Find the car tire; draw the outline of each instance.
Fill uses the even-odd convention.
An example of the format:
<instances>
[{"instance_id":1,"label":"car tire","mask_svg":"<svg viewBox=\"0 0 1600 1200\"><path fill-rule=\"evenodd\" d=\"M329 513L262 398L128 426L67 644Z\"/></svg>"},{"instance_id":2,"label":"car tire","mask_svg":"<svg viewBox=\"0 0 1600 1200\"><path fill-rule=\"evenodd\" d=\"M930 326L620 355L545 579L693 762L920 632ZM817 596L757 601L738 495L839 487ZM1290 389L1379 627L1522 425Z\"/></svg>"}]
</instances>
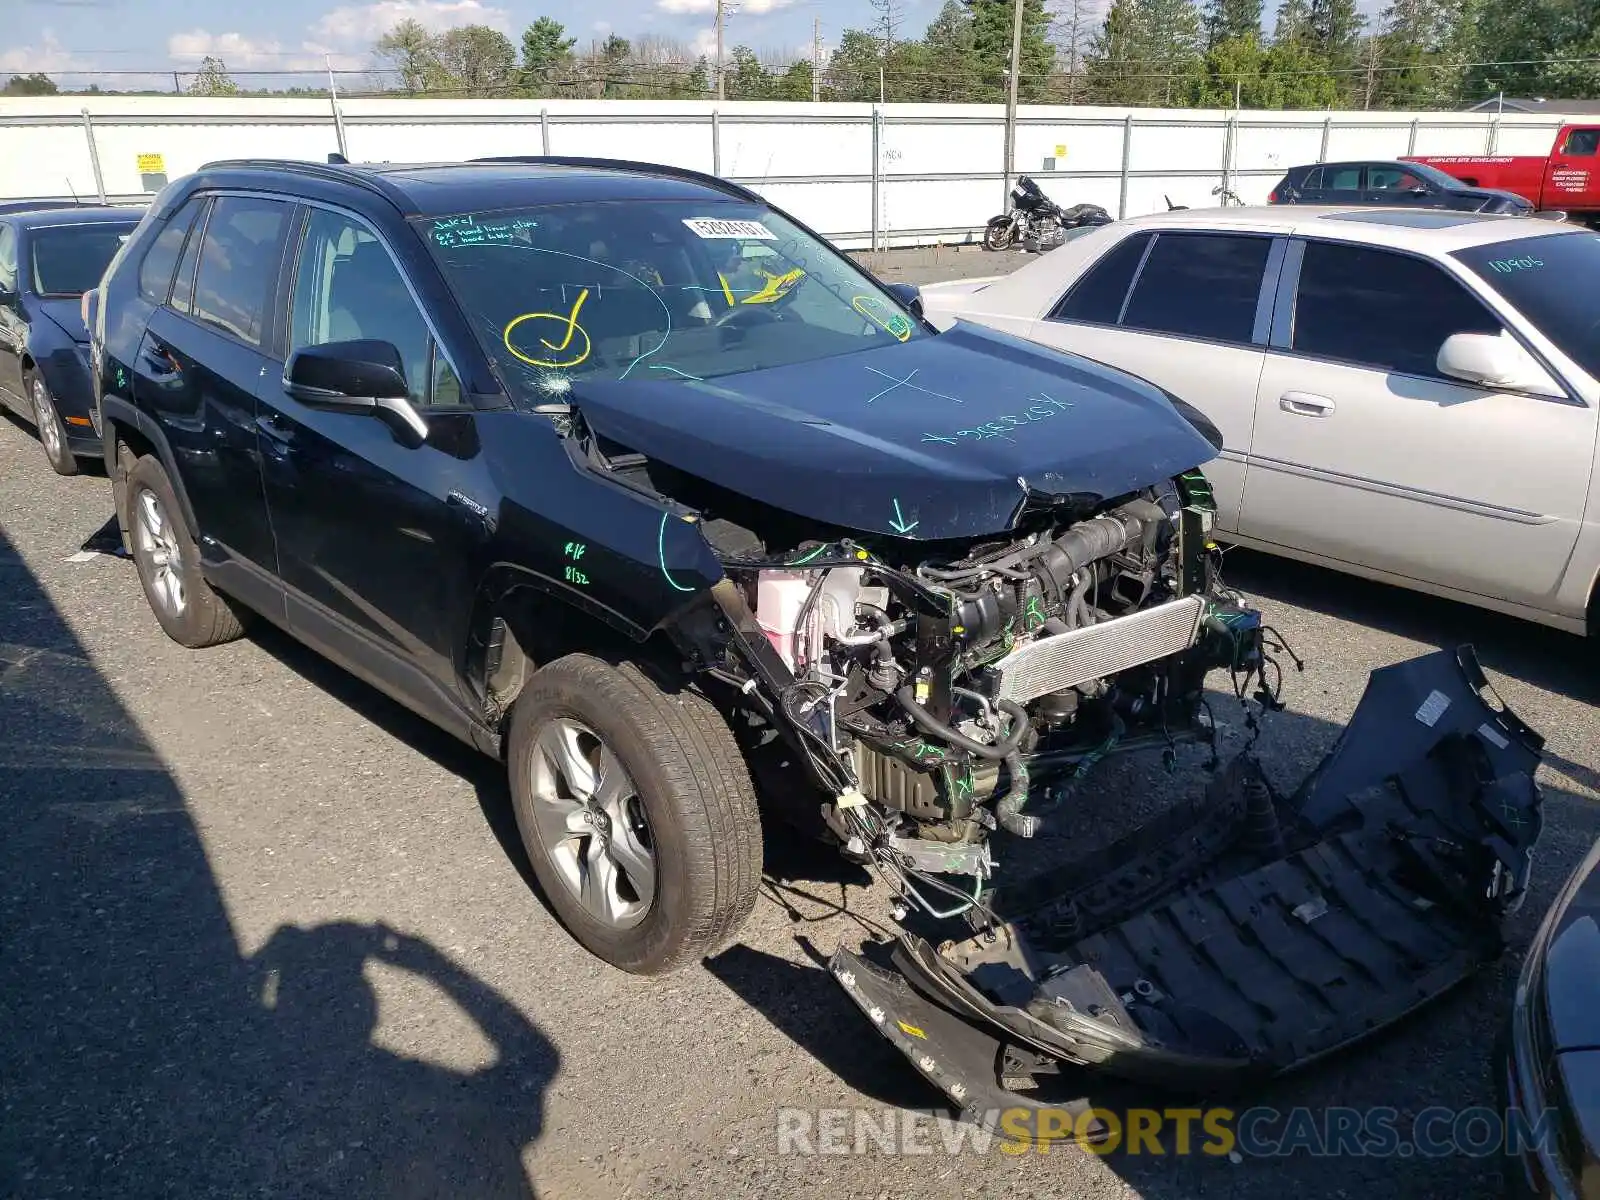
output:
<instances>
[{"instance_id":1,"label":"car tire","mask_svg":"<svg viewBox=\"0 0 1600 1200\"><path fill-rule=\"evenodd\" d=\"M1010 219L1006 217L991 218L985 230L983 240L984 249L992 251L1002 251L1011 247L1015 239L1015 229Z\"/></svg>"},{"instance_id":2,"label":"car tire","mask_svg":"<svg viewBox=\"0 0 1600 1200\"><path fill-rule=\"evenodd\" d=\"M512 708L507 759L514 813L524 847L547 902L570 934L591 953L622 970L641 975L663 974L714 953L742 924L754 906L762 864L761 823L748 770L725 719L703 696L687 690L667 691L633 663L614 664L589 655L572 653L535 672Z\"/></svg>"},{"instance_id":3,"label":"car tire","mask_svg":"<svg viewBox=\"0 0 1600 1200\"><path fill-rule=\"evenodd\" d=\"M244 631L243 613L208 584L201 571L198 546L184 523L172 484L158 459L148 455L138 458L126 478L130 549L145 596L162 629L177 643L190 648L204 648L237 639Z\"/></svg>"},{"instance_id":4,"label":"car tire","mask_svg":"<svg viewBox=\"0 0 1600 1200\"><path fill-rule=\"evenodd\" d=\"M48 462L58 475L69 477L79 474L80 467L67 442L67 433L45 381L37 371L31 370L25 374L24 385L38 436Z\"/></svg>"}]
</instances>

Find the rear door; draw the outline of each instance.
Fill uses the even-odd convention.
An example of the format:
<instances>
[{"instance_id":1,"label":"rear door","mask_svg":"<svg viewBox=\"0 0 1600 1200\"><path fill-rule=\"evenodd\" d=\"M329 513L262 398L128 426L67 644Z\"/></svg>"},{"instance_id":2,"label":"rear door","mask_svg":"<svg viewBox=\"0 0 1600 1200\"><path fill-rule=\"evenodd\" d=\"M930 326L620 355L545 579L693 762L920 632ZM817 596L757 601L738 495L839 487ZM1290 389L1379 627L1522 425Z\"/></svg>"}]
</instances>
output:
<instances>
[{"instance_id":1,"label":"rear door","mask_svg":"<svg viewBox=\"0 0 1600 1200\"><path fill-rule=\"evenodd\" d=\"M276 590L269 577L276 568L276 553L266 511L255 432L256 394L277 357L280 332L273 315L293 207L283 201L257 195L215 195L187 231L170 289L157 271L149 281L165 299L153 312L131 369L135 403L161 427L198 522L201 555L210 576L254 607L269 607ZM175 246L156 242L145 265L161 251L162 262Z\"/></svg>"},{"instance_id":2,"label":"rear door","mask_svg":"<svg viewBox=\"0 0 1600 1200\"><path fill-rule=\"evenodd\" d=\"M1573 127L1566 132L1547 165L1543 191L1540 203L1542 208L1584 210L1600 209L1600 126Z\"/></svg>"},{"instance_id":3,"label":"rear door","mask_svg":"<svg viewBox=\"0 0 1600 1200\"><path fill-rule=\"evenodd\" d=\"M1364 203L1365 170L1362 164L1324 164L1317 191L1315 203L1334 205Z\"/></svg>"},{"instance_id":4,"label":"rear door","mask_svg":"<svg viewBox=\"0 0 1600 1200\"><path fill-rule=\"evenodd\" d=\"M294 631L395 697L444 724L460 726L454 650L464 631L481 564L475 559L493 531L494 490L488 479L475 411L466 405L457 373L434 335L392 249L362 217L332 208L307 208L288 303L286 358L302 347L359 339L380 339L399 350L412 403L430 427L423 445L403 445L383 422L370 415L332 412L305 406L284 391L282 360L263 380L259 433L265 481Z\"/></svg>"},{"instance_id":5,"label":"rear door","mask_svg":"<svg viewBox=\"0 0 1600 1200\"><path fill-rule=\"evenodd\" d=\"M1270 318L1268 276L1274 281L1285 241L1269 232L1144 231L1122 241L1105 254L1027 334L1033 339L1131 372L1195 406L1220 429L1225 443L1221 456L1204 467L1217 495L1219 527L1233 529L1245 483L1245 453L1250 443L1255 394L1264 357Z\"/></svg>"},{"instance_id":6,"label":"rear door","mask_svg":"<svg viewBox=\"0 0 1600 1200\"><path fill-rule=\"evenodd\" d=\"M1263 370L1239 532L1252 538L1407 577L1549 610L1578 533L1588 490L1596 414L1581 403L1490 389L1445 377L1435 367L1439 347L1454 332L1499 333L1504 326L1487 306L1438 263L1406 253L1338 242L1294 242L1284 270L1283 297Z\"/></svg>"}]
</instances>

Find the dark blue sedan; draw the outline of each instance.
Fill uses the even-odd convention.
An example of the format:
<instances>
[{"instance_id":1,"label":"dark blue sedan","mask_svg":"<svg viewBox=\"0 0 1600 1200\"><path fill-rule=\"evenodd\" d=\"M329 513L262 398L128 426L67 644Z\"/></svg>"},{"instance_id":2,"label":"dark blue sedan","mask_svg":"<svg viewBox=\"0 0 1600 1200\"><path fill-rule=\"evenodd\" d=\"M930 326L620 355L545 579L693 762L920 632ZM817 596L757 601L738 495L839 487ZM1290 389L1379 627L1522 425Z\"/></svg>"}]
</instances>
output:
<instances>
[{"instance_id":1,"label":"dark blue sedan","mask_svg":"<svg viewBox=\"0 0 1600 1200\"><path fill-rule=\"evenodd\" d=\"M78 471L78 455L97 459L102 449L92 422L88 337L81 311L81 296L97 285L108 263L137 225L142 213L125 208L84 206L0 213L0 403L35 423L48 460L58 473L70 476Z\"/></svg>"}]
</instances>

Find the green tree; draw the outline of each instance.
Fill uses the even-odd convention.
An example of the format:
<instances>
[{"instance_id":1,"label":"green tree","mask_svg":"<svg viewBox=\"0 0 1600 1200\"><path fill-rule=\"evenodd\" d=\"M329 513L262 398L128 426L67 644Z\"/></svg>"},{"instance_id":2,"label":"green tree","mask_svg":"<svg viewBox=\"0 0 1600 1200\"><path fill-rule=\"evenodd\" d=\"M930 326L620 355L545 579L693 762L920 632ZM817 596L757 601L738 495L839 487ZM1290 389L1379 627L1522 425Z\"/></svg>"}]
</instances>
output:
<instances>
[{"instance_id":1,"label":"green tree","mask_svg":"<svg viewBox=\"0 0 1600 1200\"><path fill-rule=\"evenodd\" d=\"M1202 19L1207 49L1212 48L1222 42L1254 38L1260 51L1259 37L1263 8L1262 0L1207 0Z\"/></svg>"},{"instance_id":2,"label":"green tree","mask_svg":"<svg viewBox=\"0 0 1600 1200\"><path fill-rule=\"evenodd\" d=\"M483 25L467 25L448 30L438 37L438 60L453 89L474 97L504 96L511 91L516 81L517 61L516 51L509 39L494 29Z\"/></svg>"},{"instance_id":3,"label":"green tree","mask_svg":"<svg viewBox=\"0 0 1600 1200\"><path fill-rule=\"evenodd\" d=\"M521 62L519 81L523 89L535 96L557 94L557 83L571 74L574 61L573 50L576 40L567 36L563 23L542 15L524 30L521 41Z\"/></svg>"},{"instance_id":4,"label":"green tree","mask_svg":"<svg viewBox=\"0 0 1600 1200\"><path fill-rule=\"evenodd\" d=\"M1200 14L1190 0L1114 0L1085 60L1089 97L1096 103L1127 105L1168 105L1192 94L1200 82L1203 69L1201 53L1202 36Z\"/></svg>"},{"instance_id":5,"label":"green tree","mask_svg":"<svg viewBox=\"0 0 1600 1200\"><path fill-rule=\"evenodd\" d=\"M629 86L628 79L632 48L628 40L613 33L608 35L601 47L597 66L602 79L601 96L607 98L618 98L637 94L639 90ZM643 90L648 96L648 89Z\"/></svg>"},{"instance_id":6,"label":"green tree","mask_svg":"<svg viewBox=\"0 0 1600 1200\"><path fill-rule=\"evenodd\" d=\"M217 57L205 56L188 90L189 94L199 96L233 96L239 93L239 87L227 72L224 62Z\"/></svg>"},{"instance_id":7,"label":"green tree","mask_svg":"<svg viewBox=\"0 0 1600 1200\"><path fill-rule=\"evenodd\" d=\"M870 101L879 98L879 71L883 66L878 42L869 32L847 28L841 35L837 45L830 55L825 78L824 95L826 99L842 101Z\"/></svg>"},{"instance_id":8,"label":"green tree","mask_svg":"<svg viewBox=\"0 0 1600 1200\"><path fill-rule=\"evenodd\" d=\"M771 80L756 54L751 48L742 45L734 47L724 65L724 89L729 100L763 100L771 98Z\"/></svg>"},{"instance_id":9,"label":"green tree","mask_svg":"<svg viewBox=\"0 0 1600 1200\"><path fill-rule=\"evenodd\" d=\"M787 67L783 73L772 80L769 98L776 100L795 101L809 101L812 97L813 68L811 62L797 61Z\"/></svg>"},{"instance_id":10,"label":"green tree","mask_svg":"<svg viewBox=\"0 0 1600 1200\"><path fill-rule=\"evenodd\" d=\"M1357 70L1361 38L1366 19L1358 12L1356 0L1311 0L1303 38L1311 49L1327 63L1330 72L1339 84L1340 97L1348 103L1360 93L1360 83Z\"/></svg>"},{"instance_id":11,"label":"green tree","mask_svg":"<svg viewBox=\"0 0 1600 1200\"><path fill-rule=\"evenodd\" d=\"M972 61L978 76L971 100L999 100L1005 97L1010 67L1014 7L1011 0L964 0L971 14L973 40ZM1049 74L1054 66L1055 50L1049 39L1049 17L1042 0L1023 0L1023 22L1019 74L1019 98L1024 101L1036 101L1047 92Z\"/></svg>"},{"instance_id":12,"label":"green tree","mask_svg":"<svg viewBox=\"0 0 1600 1200\"><path fill-rule=\"evenodd\" d=\"M711 90L711 76L710 63L705 55L698 57L695 64L684 81L684 90L689 98L703 99Z\"/></svg>"},{"instance_id":13,"label":"green tree","mask_svg":"<svg viewBox=\"0 0 1600 1200\"><path fill-rule=\"evenodd\" d=\"M1265 47L1255 33L1217 43L1207 52L1192 101L1200 107L1232 107L1237 93L1241 107L1261 109L1325 108L1337 100L1333 79L1302 42L1293 40Z\"/></svg>"},{"instance_id":14,"label":"green tree","mask_svg":"<svg viewBox=\"0 0 1600 1200\"><path fill-rule=\"evenodd\" d=\"M58 94L58 86L47 76L41 73L35 72L27 75L13 74L0 91L0 95L25 96L37 96Z\"/></svg>"},{"instance_id":15,"label":"green tree","mask_svg":"<svg viewBox=\"0 0 1600 1200\"><path fill-rule=\"evenodd\" d=\"M399 74L402 90L412 93L421 93L444 85L444 73L438 59L438 40L417 20L409 18L399 22L379 38L374 47L375 56Z\"/></svg>"},{"instance_id":16,"label":"green tree","mask_svg":"<svg viewBox=\"0 0 1600 1200\"><path fill-rule=\"evenodd\" d=\"M1273 36L1273 44L1282 44L1302 37L1306 34L1310 16L1310 0L1282 0L1277 10Z\"/></svg>"}]
</instances>

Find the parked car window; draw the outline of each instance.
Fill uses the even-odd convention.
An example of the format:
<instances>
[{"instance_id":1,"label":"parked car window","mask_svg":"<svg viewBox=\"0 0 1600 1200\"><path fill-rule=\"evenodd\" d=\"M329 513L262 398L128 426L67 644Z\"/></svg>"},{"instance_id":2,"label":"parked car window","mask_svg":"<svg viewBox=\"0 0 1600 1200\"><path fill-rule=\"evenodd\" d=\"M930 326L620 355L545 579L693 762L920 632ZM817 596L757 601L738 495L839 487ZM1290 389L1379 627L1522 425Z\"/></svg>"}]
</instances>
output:
<instances>
[{"instance_id":1,"label":"parked car window","mask_svg":"<svg viewBox=\"0 0 1600 1200\"><path fill-rule=\"evenodd\" d=\"M37 228L29 239L33 290L39 295L56 297L79 296L98 285L107 265L131 234L135 223L126 224L97 223Z\"/></svg>"},{"instance_id":2,"label":"parked car window","mask_svg":"<svg viewBox=\"0 0 1600 1200\"><path fill-rule=\"evenodd\" d=\"M1161 232L1145 262L1121 323L1127 327L1199 338L1246 343L1253 341L1260 290L1272 239L1268 236Z\"/></svg>"},{"instance_id":3,"label":"parked car window","mask_svg":"<svg viewBox=\"0 0 1600 1200\"><path fill-rule=\"evenodd\" d=\"M204 230L195 285L194 317L216 326L253 345L260 345L266 330L271 295L277 279L290 209L285 203L253 197L227 196L217 198Z\"/></svg>"},{"instance_id":4,"label":"parked car window","mask_svg":"<svg viewBox=\"0 0 1600 1200\"><path fill-rule=\"evenodd\" d=\"M1446 337L1461 332L1496 334L1502 328L1491 312L1465 288L1436 265L1409 255L1352 245L1312 241L1305 246L1295 308L1292 346L1298 352L1411 375L1438 377L1437 354Z\"/></svg>"},{"instance_id":5,"label":"parked car window","mask_svg":"<svg viewBox=\"0 0 1600 1200\"><path fill-rule=\"evenodd\" d=\"M1593 156L1600 152L1600 129L1574 130L1568 137L1562 153L1568 156Z\"/></svg>"},{"instance_id":6,"label":"parked car window","mask_svg":"<svg viewBox=\"0 0 1600 1200\"><path fill-rule=\"evenodd\" d=\"M166 303L171 287L174 269L195 216L204 202L202 198L193 198L172 216L147 250L139 271L139 291L144 298L156 304Z\"/></svg>"},{"instance_id":7,"label":"parked car window","mask_svg":"<svg viewBox=\"0 0 1600 1200\"><path fill-rule=\"evenodd\" d=\"M1588 373L1600 380L1600 337L1596 337L1596 322L1600 309L1600 232L1576 231L1553 236L1518 239L1455 252L1454 256L1481 277Z\"/></svg>"},{"instance_id":8,"label":"parked car window","mask_svg":"<svg viewBox=\"0 0 1600 1200\"><path fill-rule=\"evenodd\" d=\"M1362 168L1358 166L1345 166L1343 167L1327 167L1322 170L1323 180L1319 186L1324 190L1347 191L1357 191L1361 189Z\"/></svg>"},{"instance_id":9,"label":"parked car window","mask_svg":"<svg viewBox=\"0 0 1600 1200\"><path fill-rule=\"evenodd\" d=\"M1307 172L1299 186L1300 190L1318 190L1322 188L1323 171L1321 167L1316 167Z\"/></svg>"},{"instance_id":10,"label":"parked car window","mask_svg":"<svg viewBox=\"0 0 1600 1200\"><path fill-rule=\"evenodd\" d=\"M192 312L195 280L199 255L208 216L207 206L203 206L196 219L183 248L172 285L170 304L173 308L186 313Z\"/></svg>"},{"instance_id":11,"label":"parked car window","mask_svg":"<svg viewBox=\"0 0 1600 1200\"><path fill-rule=\"evenodd\" d=\"M435 357L430 331L398 268L384 244L364 225L339 213L314 209L307 224L295 283L290 336L291 349L359 339L377 339L394 345L400 354L411 401L417 405L460 403L460 387L443 355Z\"/></svg>"},{"instance_id":12,"label":"parked car window","mask_svg":"<svg viewBox=\"0 0 1600 1200\"><path fill-rule=\"evenodd\" d=\"M1122 240L1107 253L1078 281L1049 314L1047 319L1105 324L1117 324L1135 273L1153 234L1143 233Z\"/></svg>"},{"instance_id":13,"label":"parked car window","mask_svg":"<svg viewBox=\"0 0 1600 1200\"><path fill-rule=\"evenodd\" d=\"M1403 169L1388 167L1373 167L1368 170L1368 185L1369 190L1406 192L1423 186L1422 181L1415 175Z\"/></svg>"},{"instance_id":14,"label":"parked car window","mask_svg":"<svg viewBox=\"0 0 1600 1200\"><path fill-rule=\"evenodd\" d=\"M15 228L8 224L0 225L0 288L10 291L16 290L17 266L17 245Z\"/></svg>"}]
</instances>

